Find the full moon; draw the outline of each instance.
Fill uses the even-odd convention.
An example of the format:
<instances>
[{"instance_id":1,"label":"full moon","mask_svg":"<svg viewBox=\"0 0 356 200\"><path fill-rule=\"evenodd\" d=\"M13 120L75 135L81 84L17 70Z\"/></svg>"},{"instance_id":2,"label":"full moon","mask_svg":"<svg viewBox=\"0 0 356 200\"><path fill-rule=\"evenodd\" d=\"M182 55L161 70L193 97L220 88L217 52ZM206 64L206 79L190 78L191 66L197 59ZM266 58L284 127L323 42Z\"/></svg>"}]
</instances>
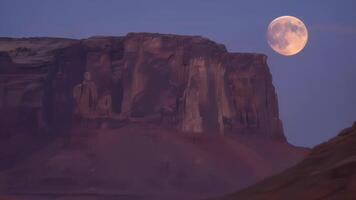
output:
<instances>
[{"instance_id":1,"label":"full moon","mask_svg":"<svg viewBox=\"0 0 356 200\"><path fill-rule=\"evenodd\" d=\"M269 44L272 49L280 54L287 56L295 55L301 51L305 46L307 42L308 38L308 32L306 27L304 23L299 19L295 17L291 16L282 16L275 19L269 24L267 32L267 39Z\"/></svg>"}]
</instances>

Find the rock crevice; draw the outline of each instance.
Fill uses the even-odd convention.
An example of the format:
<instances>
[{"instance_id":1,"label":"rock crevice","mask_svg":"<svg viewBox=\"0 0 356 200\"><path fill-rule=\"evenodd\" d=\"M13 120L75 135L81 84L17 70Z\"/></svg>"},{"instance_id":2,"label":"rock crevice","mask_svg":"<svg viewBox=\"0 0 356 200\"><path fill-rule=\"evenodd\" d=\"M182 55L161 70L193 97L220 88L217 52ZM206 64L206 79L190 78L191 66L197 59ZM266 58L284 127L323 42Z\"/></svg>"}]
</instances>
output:
<instances>
[{"instance_id":1,"label":"rock crevice","mask_svg":"<svg viewBox=\"0 0 356 200\"><path fill-rule=\"evenodd\" d=\"M57 123L69 123L73 112L73 100L71 96L73 87L82 81L83 74L86 70L92 74L92 78L98 88L99 98L106 90L111 92L113 108L116 114L127 117L154 119L158 115L157 120L179 130L194 133L209 132L223 134L258 134L280 140L285 140L282 125L278 113L278 104L275 90L272 84L272 78L267 65L267 57L261 54L247 53L229 53L224 46L199 36L184 36L148 33L131 33L126 36L120 37L96 37L80 40L61 39L57 38L0 39L0 60L1 68L0 81L7 82L1 88L1 103L16 98L7 94L13 92L18 96L22 96L25 89L21 87L16 91L7 86L11 82L24 81L28 78L17 76L10 81L6 77L25 73L27 77L40 75L45 77L43 105L40 109L46 114L46 118L51 119L50 125L55 127ZM14 107L20 108L26 102L19 102ZM56 110L60 107L65 109Z\"/></svg>"}]
</instances>

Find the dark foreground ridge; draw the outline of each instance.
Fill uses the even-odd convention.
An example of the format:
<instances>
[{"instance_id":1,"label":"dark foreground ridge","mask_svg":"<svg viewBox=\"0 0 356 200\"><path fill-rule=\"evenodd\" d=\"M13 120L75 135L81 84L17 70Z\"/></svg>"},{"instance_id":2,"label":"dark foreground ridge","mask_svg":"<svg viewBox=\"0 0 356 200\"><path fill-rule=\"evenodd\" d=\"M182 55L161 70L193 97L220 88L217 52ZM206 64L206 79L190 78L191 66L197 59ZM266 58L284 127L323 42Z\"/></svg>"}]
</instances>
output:
<instances>
[{"instance_id":1,"label":"dark foreground ridge","mask_svg":"<svg viewBox=\"0 0 356 200\"><path fill-rule=\"evenodd\" d=\"M222 198L216 198L216 200L283 200L287 199L294 200L313 200L317 199L330 200L352 200L356 199L356 121L353 126L344 130L336 137L313 148L310 153L302 162L280 174L265 180L240 192L226 196Z\"/></svg>"}]
</instances>

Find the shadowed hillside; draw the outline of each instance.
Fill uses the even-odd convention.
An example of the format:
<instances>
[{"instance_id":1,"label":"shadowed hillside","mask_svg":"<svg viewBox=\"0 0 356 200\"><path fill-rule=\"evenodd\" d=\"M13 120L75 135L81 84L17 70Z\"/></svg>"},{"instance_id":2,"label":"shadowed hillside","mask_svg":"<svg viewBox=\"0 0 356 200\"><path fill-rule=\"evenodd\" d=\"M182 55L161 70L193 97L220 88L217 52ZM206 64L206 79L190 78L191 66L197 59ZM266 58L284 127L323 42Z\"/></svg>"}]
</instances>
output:
<instances>
[{"instance_id":1,"label":"shadowed hillside","mask_svg":"<svg viewBox=\"0 0 356 200\"><path fill-rule=\"evenodd\" d=\"M311 152L302 162L280 174L265 180L253 186L239 192L220 198L216 198L216 200L283 200L287 199L294 200L313 200L317 199L330 200L352 200L356 199L356 121L353 126L344 130L336 137L313 148Z\"/></svg>"}]
</instances>

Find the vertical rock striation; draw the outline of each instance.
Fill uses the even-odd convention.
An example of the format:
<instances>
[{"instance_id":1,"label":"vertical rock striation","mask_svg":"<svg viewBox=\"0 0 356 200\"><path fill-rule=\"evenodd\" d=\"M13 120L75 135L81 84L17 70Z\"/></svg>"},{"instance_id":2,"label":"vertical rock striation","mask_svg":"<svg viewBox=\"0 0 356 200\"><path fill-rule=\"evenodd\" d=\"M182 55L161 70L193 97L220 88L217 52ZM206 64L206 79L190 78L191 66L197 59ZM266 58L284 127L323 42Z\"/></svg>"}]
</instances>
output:
<instances>
[{"instance_id":1,"label":"vertical rock striation","mask_svg":"<svg viewBox=\"0 0 356 200\"><path fill-rule=\"evenodd\" d=\"M270 72L266 63L267 57L261 54L235 53L228 53L224 46L199 36L183 36L149 33L131 33L123 37L95 37L79 40L48 38L15 39L5 38L0 39L0 81L5 83L1 88L1 102L12 97L7 94L13 91L8 85L12 82L28 80L18 74L30 77L40 76L44 78L40 84L43 95L38 98L42 101L39 109L46 120L47 127L69 127L73 110L73 100L70 94L73 87L81 82L85 71L90 71L98 88L99 97L105 89L112 92L114 112L124 117L149 119L185 132L221 134L256 134L285 141L282 125L278 115L278 103ZM24 86L19 86L17 95L21 98L26 90ZM25 98L13 107L23 107ZM17 75L9 81L7 77Z\"/></svg>"}]
</instances>

